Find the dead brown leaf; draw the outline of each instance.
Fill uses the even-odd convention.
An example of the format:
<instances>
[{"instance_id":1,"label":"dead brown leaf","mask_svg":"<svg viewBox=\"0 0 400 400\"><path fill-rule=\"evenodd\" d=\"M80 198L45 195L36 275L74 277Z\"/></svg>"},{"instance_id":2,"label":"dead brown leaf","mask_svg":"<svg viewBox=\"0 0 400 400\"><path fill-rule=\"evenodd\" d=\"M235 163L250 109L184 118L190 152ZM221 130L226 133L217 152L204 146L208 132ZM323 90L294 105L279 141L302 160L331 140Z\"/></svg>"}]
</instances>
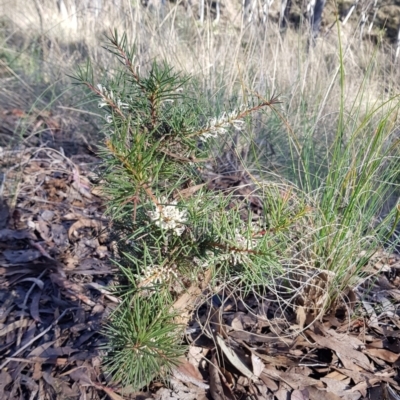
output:
<instances>
[{"instance_id":1,"label":"dead brown leaf","mask_svg":"<svg viewBox=\"0 0 400 400\"><path fill-rule=\"evenodd\" d=\"M312 338L317 344L323 348L328 348L335 352L342 362L345 367L350 370L354 370L355 369L354 365L358 365L364 369L371 372L374 370L370 363L368 358L360 351L356 350L352 347L347 344L345 340L340 341L340 340L329 335L325 336L319 335L315 333L310 330L306 330L306 334Z\"/></svg>"},{"instance_id":2,"label":"dead brown leaf","mask_svg":"<svg viewBox=\"0 0 400 400\"><path fill-rule=\"evenodd\" d=\"M37 381L42 378L42 363L35 363L34 365L32 377L35 381Z\"/></svg>"},{"instance_id":3,"label":"dead brown leaf","mask_svg":"<svg viewBox=\"0 0 400 400\"><path fill-rule=\"evenodd\" d=\"M342 369L334 368L351 378L358 385L352 387L350 391L359 391L365 398L367 394L367 389L373 387L376 383L381 382L386 382L392 385L396 385L395 381L391 377L396 373L394 369L389 370L387 373L382 372L382 373L377 372L373 373L369 373L364 371L349 370L341 368Z\"/></svg>"},{"instance_id":4,"label":"dead brown leaf","mask_svg":"<svg viewBox=\"0 0 400 400\"><path fill-rule=\"evenodd\" d=\"M253 368L254 375L258 377L260 377L261 374L264 368L264 364L258 356L256 356L252 351L251 355L251 359Z\"/></svg>"},{"instance_id":5,"label":"dead brown leaf","mask_svg":"<svg viewBox=\"0 0 400 400\"><path fill-rule=\"evenodd\" d=\"M309 394L307 389L303 389L301 390L294 390L291 395L291 400L309 400Z\"/></svg>"},{"instance_id":6,"label":"dead brown leaf","mask_svg":"<svg viewBox=\"0 0 400 400\"><path fill-rule=\"evenodd\" d=\"M208 389L210 385L204 383L202 375L196 367L187 361L183 361L179 366L173 369L172 374L175 378L180 380L183 382L188 382L193 384L203 389Z\"/></svg>"},{"instance_id":7,"label":"dead brown leaf","mask_svg":"<svg viewBox=\"0 0 400 400\"><path fill-rule=\"evenodd\" d=\"M202 291L198 284L194 283L183 293L173 305L171 311L177 312L178 316L176 318L177 323L186 325L189 320L194 307L199 296L201 295ZM205 272L204 277L203 284L206 285L210 282L212 275L210 269Z\"/></svg>"},{"instance_id":8,"label":"dead brown leaf","mask_svg":"<svg viewBox=\"0 0 400 400\"><path fill-rule=\"evenodd\" d=\"M324 386L322 382L316 379L299 374L292 372L287 372L281 371L267 365L266 365L262 374L268 377L273 380L277 381L284 382L288 385L293 389L301 389L305 387L314 386L318 388L323 388Z\"/></svg>"},{"instance_id":9,"label":"dead brown leaf","mask_svg":"<svg viewBox=\"0 0 400 400\"><path fill-rule=\"evenodd\" d=\"M39 308L39 304L41 296L42 295L41 291L37 291L32 295L30 309L30 313L33 319L37 322L42 322L40 317Z\"/></svg>"},{"instance_id":10,"label":"dead brown leaf","mask_svg":"<svg viewBox=\"0 0 400 400\"><path fill-rule=\"evenodd\" d=\"M98 220L87 218L82 218L72 224L68 231L68 237L70 241L74 241L78 239L79 237L79 230L85 228L92 229L96 231L98 233L100 233L104 227L103 226L102 222Z\"/></svg>"},{"instance_id":11,"label":"dead brown leaf","mask_svg":"<svg viewBox=\"0 0 400 400\"><path fill-rule=\"evenodd\" d=\"M310 400L343 400L342 398L335 394L330 392L313 387L307 387L308 393L309 391L309 396Z\"/></svg>"},{"instance_id":12,"label":"dead brown leaf","mask_svg":"<svg viewBox=\"0 0 400 400\"><path fill-rule=\"evenodd\" d=\"M7 398L5 394L5 387L9 385L13 380L10 374L4 370L0 372L0 398L4 398L3 399Z\"/></svg>"},{"instance_id":13,"label":"dead brown leaf","mask_svg":"<svg viewBox=\"0 0 400 400\"><path fill-rule=\"evenodd\" d=\"M92 386L93 384L92 380L89 375L86 367L78 367L68 372L68 373L75 382L79 382L81 385L86 386Z\"/></svg>"},{"instance_id":14,"label":"dead brown leaf","mask_svg":"<svg viewBox=\"0 0 400 400\"><path fill-rule=\"evenodd\" d=\"M110 388L109 388L105 386L99 385L95 385L95 387L102 390L109 396L111 400L124 400L124 398Z\"/></svg>"},{"instance_id":15,"label":"dead brown leaf","mask_svg":"<svg viewBox=\"0 0 400 400\"><path fill-rule=\"evenodd\" d=\"M274 394L275 397L279 400L285 400L289 399L291 394L291 390L290 387L283 382L280 383L280 388Z\"/></svg>"},{"instance_id":16,"label":"dead brown leaf","mask_svg":"<svg viewBox=\"0 0 400 400\"><path fill-rule=\"evenodd\" d=\"M325 377L320 380L326 384L326 392L335 394L344 400L357 400L361 397L361 393L359 392L352 392L348 391L349 387L347 383L343 381L340 381L335 379L327 378Z\"/></svg>"},{"instance_id":17,"label":"dead brown leaf","mask_svg":"<svg viewBox=\"0 0 400 400\"><path fill-rule=\"evenodd\" d=\"M225 384L221 378L218 361L215 352L211 359L209 366L210 391L212 396L213 400L235 400L235 397L228 385Z\"/></svg>"},{"instance_id":18,"label":"dead brown leaf","mask_svg":"<svg viewBox=\"0 0 400 400\"><path fill-rule=\"evenodd\" d=\"M400 357L400 355L385 349L373 348L368 348L364 350L364 354L370 355L374 357L376 357L385 361L388 363L394 363L398 361Z\"/></svg>"},{"instance_id":19,"label":"dead brown leaf","mask_svg":"<svg viewBox=\"0 0 400 400\"><path fill-rule=\"evenodd\" d=\"M240 356L232 347L227 345L222 337L216 334L216 341L219 347L224 355L235 368L244 376L250 379L255 382L258 382L258 378L245 364L242 360Z\"/></svg>"},{"instance_id":20,"label":"dead brown leaf","mask_svg":"<svg viewBox=\"0 0 400 400\"><path fill-rule=\"evenodd\" d=\"M62 251L66 249L69 245L68 237L66 228L63 225L59 224L53 224L52 223L51 228L52 239L57 246Z\"/></svg>"},{"instance_id":21,"label":"dead brown leaf","mask_svg":"<svg viewBox=\"0 0 400 400\"><path fill-rule=\"evenodd\" d=\"M204 389L199 388L194 386L189 387L172 377L169 383L170 383L169 388L163 387L154 394L154 398L157 400L208 400Z\"/></svg>"},{"instance_id":22,"label":"dead brown leaf","mask_svg":"<svg viewBox=\"0 0 400 400\"><path fill-rule=\"evenodd\" d=\"M7 241L18 240L27 239L36 240L36 238L34 234L30 231L26 230L14 230L5 228L0 230L0 241Z\"/></svg>"},{"instance_id":23,"label":"dead brown leaf","mask_svg":"<svg viewBox=\"0 0 400 400\"><path fill-rule=\"evenodd\" d=\"M189 362L195 366L197 368L199 367L200 363L207 354L208 353L208 349L204 349L201 347L196 346L192 344L189 348L188 357Z\"/></svg>"},{"instance_id":24,"label":"dead brown leaf","mask_svg":"<svg viewBox=\"0 0 400 400\"><path fill-rule=\"evenodd\" d=\"M50 226L49 228L49 226L43 218L39 216L35 225L36 226L36 230L40 235L42 239L48 242L52 241L51 240Z\"/></svg>"},{"instance_id":25,"label":"dead brown leaf","mask_svg":"<svg viewBox=\"0 0 400 400\"><path fill-rule=\"evenodd\" d=\"M278 384L273 380L270 378L263 372L262 374L261 372L260 378L268 388L270 390L273 392L277 391L279 388Z\"/></svg>"},{"instance_id":26,"label":"dead brown leaf","mask_svg":"<svg viewBox=\"0 0 400 400\"><path fill-rule=\"evenodd\" d=\"M31 249L21 250L10 250L8 249L3 251L3 255L7 261L13 264L18 264L31 262L41 257L41 255L40 251Z\"/></svg>"}]
</instances>

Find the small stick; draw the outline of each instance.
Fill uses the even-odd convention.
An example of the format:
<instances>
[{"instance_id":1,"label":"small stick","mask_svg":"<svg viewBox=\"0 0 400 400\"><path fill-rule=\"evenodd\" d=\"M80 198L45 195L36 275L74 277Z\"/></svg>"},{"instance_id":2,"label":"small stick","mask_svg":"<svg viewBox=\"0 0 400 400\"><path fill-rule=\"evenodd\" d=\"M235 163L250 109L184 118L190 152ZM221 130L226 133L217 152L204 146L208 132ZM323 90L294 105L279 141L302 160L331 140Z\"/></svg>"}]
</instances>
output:
<instances>
[{"instance_id":1,"label":"small stick","mask_svg":"<svg viewBox=\"0 0 400 400\"><path fill-rule=\"evenodd\" d=\"M27 343L15 352L11 357L7 358L5 362L4 363L0 365L0 370L2 370L10 361L27 348L38 339L43 336L55 326L62 317L69 311L73 310L73 308L69 308L69 309L64 310L62 314L50 325L42 332L33 338Z\"/></svg>"}]
</instances>

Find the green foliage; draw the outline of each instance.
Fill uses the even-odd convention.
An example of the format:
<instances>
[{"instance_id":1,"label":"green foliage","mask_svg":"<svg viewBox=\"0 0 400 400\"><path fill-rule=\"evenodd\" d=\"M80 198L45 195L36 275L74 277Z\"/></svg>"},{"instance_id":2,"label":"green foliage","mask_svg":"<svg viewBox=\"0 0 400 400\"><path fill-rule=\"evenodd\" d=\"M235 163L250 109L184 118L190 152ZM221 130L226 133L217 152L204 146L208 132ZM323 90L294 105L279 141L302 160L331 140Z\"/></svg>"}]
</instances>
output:
<instances>
[{"instance_id":1,"label":"green foliage","mask_svg":"<svg viewBox=\"0 0 400 400\"><path fill-rule=\"evenodd\" d=\"M230 112L220 112L218 116L209 115L202 99L192 93L189 78L177 73L166 64L151 63L146 74L142 76L135 63L135 49L128 46L125 34L120 39L116 32L108 38L110 45L106 48L122 63L122 68L107 79L107 84L95 84L90 66L80 69L76 78L79 83L85 85L99 100L99 108L105 111L105 145L101 153L105 164L104 181L105 196L109 199L108 212L113 218L121 259L117 262L125 278L120 291L123 302L115 313L107 330L110 340L105 365L116 381L139 388L147 384L157 374L166 375L184 351L174 315L182 310L174 304L199 278L211 273L213 282L240 281L248 291L255 285L265 285L278 266L268 236L256 237L261 227L243 220L236 209L228 209L234 194L217 194L207 189L201 178L201 170L212 149L210 144L214 138L227 136L231 130L241 131L244 127L244 120L252 113L277 103L275 99L268 101L254 97L248 106L241 106Z\"/></svg>"},{"instance_id":2,"label":"green foliage","mask_svg":"<svg viewBox=\"0 0 400 400\"><path fill-rule=\"evenodd\" d=\"M131 298L126 305L122 305L114 314L105 331L110 340L111 348L107 346L103 348L108 351L105 361L108 372L112 374L115 380L125 385L134 383L136 387L142 387L148 385L154 376L167 374L177 363L177 358L184 353L185 349L179 342L179 338L182 332L181 326L171 323L175 315L164 310L169 305L164 298L152 295L144 301L141 292Z\"/></svg>"},{"instance_id":3,"label":"green foliage","mask_svg":"<svg viewBox=\"0 0 400 400\"><path fill-rule=\"evenodd\" d=\"M337 119L337 132L317 141L319 114L303 117L301 130L295 131L283 117L274 98L268 100L242 88L242 96L236 95L236 107L227 113L220 101L216 108L216 115L211 113L212 107L204 103L204 97L194 92L190 77L181 75L165 63L152 62L144 73L137 67L134 47L129 47L125 35L119 38L115 31L106 47L120 62L121 68L108 76L105 84L95 84L90 66L80 70L77 77L78 83L85 85L98 100L99 108L105 112L104 125L105 145L101 153L105 165L103 190L108 202L108 212L113 220L120 258L116 261L124 277L119 290L122 302L113 316L107 331L109 339L105 366L116 381L138 388L148 384L155 375L166 376L177 363L185 348L177 316L184 311L177 301L201 280L209 284L210 292L219 292L222 288L262 297L267 290L275 295L282 309L302 307L305 313L317 318L328 309L333 309L357 283L368 260L390 234L399 217L393 210L381 224L373 222L382 207L381 200L395 188L392 184L397 177L398 142L392 135L399 102L394 98L362 113L362 90L346 116L344 63L340 65L341 104ZM263 170L257 150L257 138L251 135L255 120L266 121L262 113L266 107L273 110L273 127L278 133L280 120L289 132L281 144L292 157L283 170L291 181L269 171L262 172L262 178L253 178L254 188L245 197L256 196L263 212L255 219L251 210L244 210L234 190L227 193L211 191L203 181L202 174L217 144L232 142L234 136L246 141L255 170ZM301 101L299 115L308 110L307 101ZM189 309L196 304L185 304Z\"/></svg>"}]
</instances>

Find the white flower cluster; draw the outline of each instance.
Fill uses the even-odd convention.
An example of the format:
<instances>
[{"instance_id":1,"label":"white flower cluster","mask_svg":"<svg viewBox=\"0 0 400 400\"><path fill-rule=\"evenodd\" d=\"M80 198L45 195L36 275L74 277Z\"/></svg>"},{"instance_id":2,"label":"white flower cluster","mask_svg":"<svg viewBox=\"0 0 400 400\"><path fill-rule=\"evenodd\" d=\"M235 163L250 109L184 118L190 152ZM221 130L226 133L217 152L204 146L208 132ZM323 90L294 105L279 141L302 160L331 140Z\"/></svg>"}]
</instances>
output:
<instances>
[{"instance_id":1,"label":"white flower cluster","mask_svg":"<svg viewBox=\"0 0 400 400\"><path fill-rule=\"evenodd\" d=\"M236 228L233 236L231 240L234 244L233 245L229 244L226 246L229 250L225 253L219 254L215 257L214 257L212 252L206 252L210 259L203 261L196 257L194 257L193 262L200 267L204 268L208 268L209 264L214 264L223 261L227 261L235 265L239 263L243 264L244 263L249 261L249 254L248 250L254 250L257 246L257 239L248 239Z\"/></svg>"},{"instance_id":2,"label":"white flower cluster","mask_svg":"<svg viewBox=\"0 0 400 400\"><path fill-rule=\"evenodd\" d=\"M241 249L254 249L257 245L257 240L253 239L250 240L243 236L238 228L236 228L234 234L234 242L237 243L237 247Z\"/></svg>"},{"instance_id":3,"label":"white flower cluster","mask_svg":"<svg viewBox=\"0 0 400 400\"><path fill-rule=\"evenodd\" d=\"M219 118L215 118L211 119L204 133L200 137L201 140L204 141L211 137L216 137L220 134L224 134L227 132L228 128L232 127L232 126L238 130L242 129L244 123L245 122L237 118L240 111L235 110L230 113L223 113Z\"/></svg>"},{"instance_id":4,"label":"white flower cluster","mask_svg":"<svg viewBox=\"0 0 400 400\"><path fill-rule=\"evenodd\" d=\"M114 96L114 94L112 90L108 90L103 86L100 84L98 84L97 87L99 91L102 95L102 100L98 103L98 107L101 108L105 107L109 105L109 102L106 100L110 100L116 104L119 109L127 109L129 106L129 104L125 103L122 102L120 98ZM109 122L108 119L107 122Z\"/></svg>"},{"instance_id":5,"label":"white flower cluster","mask_svg":"<svg viewBox=\"0 0 400 400\"><path fill-rule=\"evenodd\" d=\"M179 210L177 206L177 201L175 200L171 202L167 205L162 205L169 202L167 198L162 198L157 207L156 205L156 210L148 213L148 214L152 221L154 221L156 225L165 230L173 230L175 234L179 236L183 233L185 229L185 225L184 225L187 220L187 212Z\"/></svg>"},{"instance_id":6,"label":"white flower cluster","mask_svg":"<svg viewBox=\"0 0 400 400\"><path fill-rule=\"evenodd\" d=\"M145 286L147 284L153 284L162 283L169 280L171 276L172 277L177 278L177 275L173 268L166 266L154 266L150 266L145 269L140 275L141 286Z\"/></svg>"},{"instance_id":7,"label":"white flower cluster","mask_svg":"<svg viewBox=\"0 0 400 400\"><path fill-rule=\"evenodd\" d=\"M232 249L228 255L231 262L235 265L245 262L248 258L248 254L245 250L251 250L257 247L257 240L253 239L250 240L244 236L240 232L236 227L233 240L237 249Z\"/></svg>"}]
</instances>

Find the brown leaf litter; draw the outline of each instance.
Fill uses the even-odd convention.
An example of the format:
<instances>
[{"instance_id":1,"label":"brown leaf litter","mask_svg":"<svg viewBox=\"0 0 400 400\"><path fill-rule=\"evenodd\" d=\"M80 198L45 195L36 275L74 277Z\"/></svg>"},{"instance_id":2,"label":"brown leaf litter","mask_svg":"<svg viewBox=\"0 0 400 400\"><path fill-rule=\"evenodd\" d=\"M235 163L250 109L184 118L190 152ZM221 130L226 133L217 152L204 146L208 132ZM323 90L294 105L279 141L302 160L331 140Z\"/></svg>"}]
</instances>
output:
<instances>
[{"instance_id":1,"label":"brown leaf litter","mask_svg":"<svg viewBox=\"0 0 400 400\"><path fill-rule=\"evenodd\" d=\"M361 308L351 317L341 310L332 315L326 315L321 322L316 322L309 328L303 331L296 329L296 310L282 310L271 295L261 299L251 295L241 300L237 293L224 290L203 306L203 312L193 319L188 330L188 340L201 357L191 357L189 352L189 361L198 367L209 387L213 399L312 399L398 399L400 391L400 344L399 317L393 298L388 303L389 291L382 288L378 283L369 286L368 296L373 300L374 315ZM389 257L385 259L395 275L400 268L400 258ZM389 310L382 312L384 304Z\"/></svg>"},{"instance_id":2,"label":"brown leaf litter","mask_svg":"<svg viewBox=\"0 0 400 400\"><path fill-rule=\"evenodd\" d=\"M398 399L400 391L400 324L398 306L400 295L400 257L381 252L371 261L377 272L351 293L352 311L342 309L305 329L302 314L297 309L282 308L268 292L262 299L249 295L243 298L225 288L201 304L198 299L204 295L210 277L206 276L199 286L190 287L176 302L175 307L182 309L181 322L187 323L186 336L189 346L187 358L172 374L169 385L155 381L145 392L135 393L127 388L114 387L101 370L101 346L106 343L101 334L101 326L120 300L111 291L117 274L109 260L113 255L111 241L108 234L109 222L104 216L104 204L92 184L94 167L99 161L90 155L67 156L60 150L44 147L26 147L11 153L3 150L0 161L6 178L0 210L0 266L1 270L0 311L0 399L86 399L154 399L212 399L221 400L248 399L289 400L352 399ZM259 199L243 176L209 172L205 180L210 190L234 190L240 202L248 201L253 210L259 209ZM244 218L248 208L243 207Z\"/></svg>"},{"instance_id":3,"label":"brown leaf litter","mask_svg":"<svg viewBox=\"0 0 400 400\"><path fill-rule=\"evenodd\" d=\"M93 169L98 163L98 159L88 155L66 157L63 151L45 147L25 147L18 150L8 151L3 149L0 160L5 179L3 198L0 204L0 330L0 399L28 399L104 398L106 381L100 368L100 346L105 343L100 331L106 317L116 305L118 299L111 294L115 270L110 262L110 240L107 234L108 221L104 216L104 206L102 200L93 194L91 179ZM105 392L114 392L110 386Z\"/></svg>"}]
</instances>

